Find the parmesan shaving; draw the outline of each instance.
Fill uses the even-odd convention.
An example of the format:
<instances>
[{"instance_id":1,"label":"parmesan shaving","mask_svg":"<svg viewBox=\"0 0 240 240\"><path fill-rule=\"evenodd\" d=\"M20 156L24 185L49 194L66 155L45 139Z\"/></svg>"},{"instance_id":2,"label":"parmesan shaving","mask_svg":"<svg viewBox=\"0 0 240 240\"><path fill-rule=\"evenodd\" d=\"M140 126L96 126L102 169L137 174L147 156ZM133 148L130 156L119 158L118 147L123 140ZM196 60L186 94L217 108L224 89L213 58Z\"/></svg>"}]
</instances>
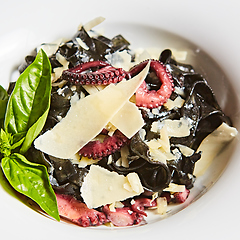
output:
<instances>
[{"instance_id":1,"label":"parmesan shaving","mask_svg":"<svg viewBox=\"0 0 240 240\"><path fill-rule=\"evenodd\" d=\"M59 39L55 41L54 42L45 44L41 44L37 49L37 51L38 53L41 48L45 53L46 53L48 57L52 55L57 51L59 47L62 42L62 39Z\"/></svg>"},{"instance_id":2,"label":"parmesan shaving","mask_svg":"<svg viewBox=\"0 0 240 240\"><path fill-rule=\"evenodd\" d=\"M174 108L181 108L183 105L185 101L180 96L179 95L174 101L169 98L165 104L164 105L167 109L172 110Z\"/></svg>"},{"instance_id":3,"label":"parmesan shaving","mask_svg":"<svg viewBox=\"0 0 240 240\"><path fill-rule=\"evenodd\" d=\"M117 114L116 113L110 121L115 127L121 131L124 135L130 139L133 135L141 129L144 125L145 124L140 110L138 109L136 105L128 101L127 101L123 107L119 110Z\"/></svg>"},{"instance_id":4,"label":"parmesan shaving","mask_svg":"<svg viewBox=\"0 0 240 240\"><path fill-rule=\"evenodd\" d=\"M52 75L52 82L54 82L61 77L63 71L67 69L68 69L69 62L59 53L56 53L56 58L62 65L62 67L58 67L53 69L53 73L54 72Z\"/></svg>"},{"instance_id":5,"label":"parmesan shaving","mask_svg":"<svg viewBox=\"0 0 240 240\"><path fill-rule=\"evenodd\" d=\"M163 190L163 191L176 192L184 192L185 190L185 185L179 185L174 183L170 183L168 187Z\"/></svg>"},{"instance_id":6,"label":"parmesan shaving","mask_svg":"<svg viewBox=\"0 0 240 240\"><path fill-rule=\"evenodd\" d=\"M81 196L83 197L84 201L89 208L94 208L102 206L102 205L111 204L117 201L122 201L126 199L131 197L140 195L144 191L139 178L136 173L129 173L126 177L115 172L111 172L106 169L96 165L91 165L89 172L85 178L81 188Z\"/></svg>"},{"instance_id":7,"label":"parmesan shaving","mask_svg":"<svg viewBox=\"0 0 240 240\"><path fill-rule=\"evenodd\" d=\"M194 150L184 145L178 144L176 144L176 147L178 147L183 155L187 157L191 156L194 152Z\"/></svg>"},{"instance_id":8,"label":"parmesan shaving","mask_svg":"<svg viewBox=\"0 0 240 240\"><path fill-rule=\"evenodd\" d=\"M180 118L180 120L169 120L171 119L164 120L164 129L166 126L168 136L171 137L182 137L189 136L190 134L190 130L192 126L190 120L186 118Z\"/></svg>"},{"instance_id":9,"label":"parmesan shaving","mask_svg":"<svg viewBox=\"0 0 240 240\"><path fill-rule=\"evenodd\" d=\"M89 50L89 48L80 38L76 38L76 39L78 43L83 49L88 50Z\"/></svg>"},{"instance_id":10,"label":"parmesan shaving","mask_svg":"<svg viewBox=\"0 0 240 240\"><path fill-rule=\"evenodd\" d=\"M202 151L201 158L195 164L194 172L193 174L197 177L198 177L204 174L204 173L211 164L213 160L223 147L233 139L237 134L238 133L236 128L232 127L231 127L225 123L222 123L219 127L206 137L202 142L197 150L198 153L198 151Z\"/></svg>"},{"instance_id":11,"label":"parmesan shaving","mask_svg":"<svg viewBox=\"0 0 240 240\"><path fill-rule=\"evenodd\" d=\"M86 31L90 31L90 30L104 21L105 19L105 18L100 16L98 17L97 17L85 24L84 23L84 28ZM79 27L80 30L81 26L81 24Z\"/></svg>"},{"instance_id":12,"label":"parmesan shaving","mask_svg":"<svg viewBox=\"0 0 240 240\"><path fill-rule=\"evenodd\" d=\"M160 197L156 199L157 203L157 210L158 214L164 215L165 213L166 215L167 209L167 199L164 197Z\"/></svg>"}]
</instances>

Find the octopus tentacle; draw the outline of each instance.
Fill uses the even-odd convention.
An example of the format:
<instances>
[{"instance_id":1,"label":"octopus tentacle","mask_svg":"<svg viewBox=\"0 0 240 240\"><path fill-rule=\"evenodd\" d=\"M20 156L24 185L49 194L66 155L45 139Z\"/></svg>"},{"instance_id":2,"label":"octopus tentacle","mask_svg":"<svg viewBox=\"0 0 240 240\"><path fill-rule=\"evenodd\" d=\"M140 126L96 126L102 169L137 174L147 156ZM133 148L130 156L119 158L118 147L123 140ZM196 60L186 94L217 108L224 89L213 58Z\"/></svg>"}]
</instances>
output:
<instances>
[{"instance_id":1,"label":"octopus tentacle","mask_svg":"<svg viewBox=\"0 0 240 240\"><path fill-rule=\"evenodd\" d=\"M167 70L165 65L164 65L159 61L155 60L151 60L150 67L153 71L154 70L158 78L161 82L162 83L160 88L158 91L154 90L148 90L146 82L144 81L137 90L136 93L136 105L139 107L145 107L150 109L158 107L164 104L168 99L171 95L174 88L173 87L173 82L171 74ZM149 60L146 60L137 65L132 68L129 72L130 75L133 76L140 72L147 64Z\"/></svg>"},{"instance_id":2,"label":"octopus tentacle","mask_svg":"<svg viewBox=\"0 0 240 240\"><path fill-rule=\"evenodd\" d=\"M135 199L133 204L131 206L132 211L136 212L145 216L147 216L146 212L144 212L144 208L155 207L157 206L157 204L156 200L154 200L146 198L138 198L140 199Z\"/></svg>"},{"instance_id":3,"label":"octopus tentacle","mask_svg":"<svg viewBox=\"0 0 240 240\"><path fill-rule=\"evenodd\" d=\"M86 205L86 204L78 200L71 196L67 195L57 194L56 192L57 203L58 205L59 215L73 222L74 223L84 227L93 226L97 225L98 226L108 222L108 221L104 213L98 211L93 209L89 209Z\"/></svg>"},{"instance_id":4,"label":"octopus tentacle","mask_svg":"<svg viewBox=\"0 0 240 240\"><path fill-rule=\"evenodd\" d=\"M67 80L77 85L79 84L82 85L90 85L88 84L97 85L107 85L111 83L117 83L123 80L124 78L129 76L128 73L121 68L117 68L113 67L109 64L107 62L101 61L92 61L90 62L82 63L78 65L77 66L63 71L62 75L62 79ZM94 71L90 71L91 69L92 68L98 68L98 70Z\"/></svg>"},{"instance_id":5,"label":"octopus tentacle","mask_svg":"<svg viewBox=\"0 0 240 240\"><path fill-rule=\"evenodd\" d=\"M178 192L174 193L174 195L173 202L180 203L184 203L187 199L190 193L190 190L186 189L184 189L186 190L182 192Z\"/></svg>"},{"instance_id":6,"label":"octopus tentacle","mask_svg":"<svg viewBox=\"0 0 240 240\"><path fill-rule=\"evenodd\" d=\"M129 142L128 138L122 134L119 130L116 130L113 135L114 136L107 136L102 143L99 140L93 141L88 142L84 147L80 149L79 154L82 156L90 158L97 159L95 158L101 159L104 157L108 156L117 151L123 146Z\"/></svg>"},{"instance_id":7,"label":"octopus tentacle","mask_svg":"<svg viewBox=\"0 0 240 240\"><path fill-rule=\"evenodd\" d=\"M102 210L106 215L108 220L114 225L119 227L130 226L139 224L142 220L143 219L143 215L137 212L132 211L130 207L116 208L115 211L111 211L109 207L109 205L105 205Z\"/></svg>"},{"instance_id":8,"label":"octopus tentacle","mask_svg":"<svg viewBox=\"0 0 240 240\"><path fill-rule=\"evenodd\" d=\"M168 203L172 202L173 203L184 203L187 199L189 197L190 191L189 189L186 189L182 192L177 192L173 193L167 192L163 192L161 193L161 197L165 197L166 198Z\"/></svg>"}]
</instances>

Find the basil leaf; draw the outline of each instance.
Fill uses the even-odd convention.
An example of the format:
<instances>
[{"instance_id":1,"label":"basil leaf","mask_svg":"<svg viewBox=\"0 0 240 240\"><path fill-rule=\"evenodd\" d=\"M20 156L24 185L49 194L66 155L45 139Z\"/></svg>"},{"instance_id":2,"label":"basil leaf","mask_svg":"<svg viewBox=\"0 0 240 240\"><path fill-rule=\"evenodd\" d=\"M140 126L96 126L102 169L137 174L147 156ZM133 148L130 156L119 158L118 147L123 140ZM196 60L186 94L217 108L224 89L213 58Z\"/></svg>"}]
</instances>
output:
<instances>
[{"instance_id":1,"label":"basil leaf","mask_svg":"<svg viewBox=\"0 0 240 240\"><path fill-rule=\"evenodd\" d=\"M58 210L56 197L54 192L50 184L46 167L42 165L33 163L28 161L22 154L15 153L7 157L2 158L2 169L6 177L13 188L19 192L27 196L33 200L48 214L57 220L60 221Z\"/></svg>"},{"instance_id":2,"label":"basil leaf","mask_svg":"<svg viewBox=\"0 0 240 240\"><path fill-rule=\"evenodd\" d=\"M16 198L20 201L23 201L21 200L23 199L19 198L19 194L13 189L7 180L3 172L2 168L0 168L0 184L1 186L5 191L6 192L11 196Z\"/></svg>"},{"instance_id":3,"label":"basil leaf","mask_svg":"<svg viewBox=\"0 0 240 240\"><path fill-rule=\"evenodd\" d=\"M20 150L20 153L23 154L29 149L33 141L38 135L42 129L44 125L48 115L48 110L50 109L47 109L44 113L38 120L35 124L31 125L33 126L28 129L28 130L24 141L22 146Z\"/></svg>"},{"instance_id":4,"label":"basil leaf","mask_svg":"<svg viewBox=\"0 0 240 240\"><path fill-rule=\"evenodd\" d=\"M15 150L16 148L20 147L24 140L24 138L20 139L17 143L16 141L11 147L11 150Z\"/></svg>"},{"instance_id":5,"label":"basil leaf","mask_svg":"<svg viewBox=\"0 0 240 240\"><path fill-rule=\"evenodd\" d=\"M51 82L51 67L50 62L45 52L41 49L38 53L33 63L27 67L27 69L22 73L17 81L14 89L9 99L7 107L5 120L4 125L5 130L10 133L15 134L26 135L21 151L22 154L27 151L30 146L32 142L37 136L39 134L45 123L46 119L50 106Z\"/></svg>"},{"instance_id":6,"label":"basil leaf","mask_svg":"<svg viewBox=\"0 0 240 240\"><path fill-rule=\"evenodd\" d=\"M5 89L0 85L0 128L4 127L3 126L3 123L5 115L8 99L9 98L7 93Z\"/></svg>"}]
</instances>

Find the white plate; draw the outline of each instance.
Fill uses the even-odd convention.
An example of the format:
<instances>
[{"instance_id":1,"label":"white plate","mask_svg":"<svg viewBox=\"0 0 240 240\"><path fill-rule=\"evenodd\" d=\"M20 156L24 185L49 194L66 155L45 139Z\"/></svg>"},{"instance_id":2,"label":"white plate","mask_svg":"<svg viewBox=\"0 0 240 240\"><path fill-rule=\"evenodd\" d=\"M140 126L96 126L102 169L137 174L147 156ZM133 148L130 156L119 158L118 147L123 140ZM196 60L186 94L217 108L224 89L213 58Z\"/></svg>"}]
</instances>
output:
<instances>
[{"instance_id":1,"label":"white plate","mask_svg":"<svg viewBox=\"0 0 240 240\"><path fill-rule=\"evenodd\" d=\"M107 36L111 37L117 34L121 33L136 47L155 45L162 47L174 46L180 49L188 48L191 53L191 60L196 61L196 68L209 79L220 103L226 113L231 116L235 127L239 128L240 101L239 97L240 87L239 72L240 32L238 26L240 19L237 8L238 1L220 1L208 0L194 1L188 0L150 1L129 1L125 0L119 1L93 0L89 1L45 1L20 1L6 1L1 5L0 13L0 84L7 84L12 68L19 64L26 54L41 42L50 42L60 37L72 37L80 23L84 23L98 16L104 16L107 20L98 28L104 28ZM140 237L145 238L154 237L183 239L194 237L194 239L234 239L238 232L240 209L238 202L240 196L239 185L240 176L239 172L240 164L238 157L240 153L238 137L225 152L216 159L219 164L212 176L204 179L195 191L196 195L205 190L202 184L207 187L213 186L203 196L178 213L161 221L153 221L149 224L143 226L112 230L104 228L85 229L64 223L58 223L34 211L11 195L8 189L0 188L0 217L1 235L8 239L36 239L51 238L64 239L74 237L93 239L97 238L114 239L127 239ZM163 34L163 29L187 39L187 42L172 35L170 41L166 43L166 35L169 40L169 34ZM192 201L192 196L184 206Z\"/></svg>"}]
</instances>

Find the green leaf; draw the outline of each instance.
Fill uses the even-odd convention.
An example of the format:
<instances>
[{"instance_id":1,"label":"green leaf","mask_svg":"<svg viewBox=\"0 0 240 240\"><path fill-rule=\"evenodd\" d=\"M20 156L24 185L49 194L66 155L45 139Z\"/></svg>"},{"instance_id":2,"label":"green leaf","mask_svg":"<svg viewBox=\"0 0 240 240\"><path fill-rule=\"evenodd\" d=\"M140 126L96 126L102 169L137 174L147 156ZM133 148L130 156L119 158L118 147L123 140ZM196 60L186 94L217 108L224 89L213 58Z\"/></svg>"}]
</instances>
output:
<instances>
[{"instance_id":1,"label":"green leaf","mask_svg":"<svg viewBox=\"0 0 240 240\"><path fill-rule=\"evenodd\" d=\"M0 137L0 153L5 157L7 157L11 155L12 146L13 138L11 135L12 134L7 133L2 129L1 128Z\"/></svg>"},{"instance_id":2,"label":"green leaf","mask_svg":"<svg viewBox=\"0 0 240 240\"><path fill-rule=\"evenodd\" d=\"M26 138L23 138L13 144L11 147L11 150L13 150L21 146L21 145L25 139Z\"/></svg>"},{"instance_id":3,"label":"green leaf","mask_svg":"<svg viewBox=\"0 0 240 240\"><path fill-rule=\"evenodd\" d=\"M4 127L3 126L3 123L5 115L8 99L9 98L7 93L5 89L0 85L0 128Z\"/></svg>"},{"instance_id":4,"label":"green leaf","mask_svg":"<svg viewBox=\"0 0 240 240\"><path fill-rule=\"evenodd\" d=\"M27 151L31 145L33 141L38 135L42 129L44 125L48 115L48 110L50 109L47 109L41 117L37 120L35 124L32 125L28 130L24 141L22 146L20 150L20 153L24 154Z\"/></svg>"},{"instance_id":5,"label":"green leaf","mask_svg":"<svg viewBox=\"0 0 240 240\"><path fill-rule=\"evenodd\" d=\"M22 154L27 151L33 141L37 136L39 134L45 123L50 106L51 84L51 66L48 58L44 51L40 50L37 55L34 62L22 73L17 81L14 89L12 93L8 102L5 119L4 126L5 130L10 133L15 134L21 135L21 138L25 137L21 151Z\"/></svg>"},{"instance_id":6,"label":"green leaf","mask_svg":"<svg viewBox=\"0 0 240 240\"><path fill-rule=\"evenodd\" d=\"M22 154L15 153L10 156L2 159L2 169L6 177L13 188L17 191L27 196L33 200L48 214L57 220L60 221L58 210L57 202L55 194L50 184L46 167L42 165L33 163L28 161Z\"/></svg>"}]
</instances>

